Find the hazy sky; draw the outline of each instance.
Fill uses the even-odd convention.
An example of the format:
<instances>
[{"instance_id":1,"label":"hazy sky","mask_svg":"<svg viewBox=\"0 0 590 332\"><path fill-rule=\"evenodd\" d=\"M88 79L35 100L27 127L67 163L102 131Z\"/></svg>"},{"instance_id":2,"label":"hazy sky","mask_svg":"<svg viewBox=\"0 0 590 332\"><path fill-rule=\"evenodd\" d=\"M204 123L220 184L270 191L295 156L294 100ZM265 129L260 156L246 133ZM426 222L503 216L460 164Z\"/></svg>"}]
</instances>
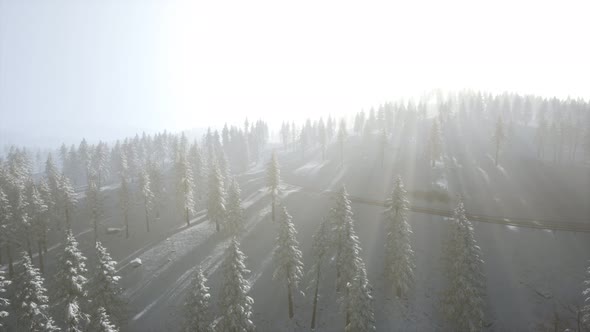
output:
<instances>
[{"instance_id":1,"label":"hazy sky","mask_svg":"<svg viewBox=\"0 0 590 332\"><path fill-rule=\"evenodd\" d=\"M177 130L242 121L245 116L270 120L299 119L320 114L357 111L402 95L416 94L433 88L454 89L468 88L590 98L590 33L588 1L382 1L270 1L36 0L0 0L0 144L14 138L42 142L78 139L83 136L93 139L119 137L143 130Z\"/></svg>"}]
</instances>

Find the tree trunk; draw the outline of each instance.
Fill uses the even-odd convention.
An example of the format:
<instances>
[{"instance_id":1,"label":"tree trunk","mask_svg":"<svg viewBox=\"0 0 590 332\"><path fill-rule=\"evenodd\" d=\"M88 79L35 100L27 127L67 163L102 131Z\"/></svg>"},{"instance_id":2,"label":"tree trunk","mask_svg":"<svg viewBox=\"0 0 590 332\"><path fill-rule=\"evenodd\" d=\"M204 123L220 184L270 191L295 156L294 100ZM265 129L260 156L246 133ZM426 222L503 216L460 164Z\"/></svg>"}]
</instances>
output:
<instances>
[{"instance_id":1,"label":"tree trunk","mask_svg":"<svg viewBox=\"0 0 590 332\"><path fill-rule=\"evenodd\" d=\"M318 269L316 279L316 284L314 293L313 306L312 312L311 329L314 330L315 328L316 316L318 297L319 288L320 276L320 266L318 263Z\"/></svg>"},{"instance_id":2,"label":"tree trunk","mask_svg":"<svg viewBox=\"0 0 590 332\"><path fill-rule=\"evenodd\" d=\"M3 263L3 261L2 257L3 259L2 252L2 244L0 241L0 265L4 264Z\"/></svg>"},{"instance_id":3,"label":"tree trunk","mask_svg":"<svg viewBox=\"0 0 590 332\"><path fill-rule=\"evenodd\" d=\"M43 248L42 241L40 238L38 241L38 251L39 261L40 271L43 275L44 271L44 265L43 252Z\"/></svg>"},{"instance_id":4,"label":"tree trunk","mask_svg":"<svg viewBox=\"0 0 590 332\"><path fill-rule=\"evenodd\" d=\"M187 208L185 208L185 218L187 226L188 227L190 226L189 213L189 209Z\"/></svg>"},{"instance_id":5,"label":"tree trunk","mask_svg":"<svg viewBox=\"0 0 590 332\"><path fill-rule=\"evenodd\" d=\"M126 232L126 238L129 238L129 224L127 212L126 211L124 218L125 218Z\"/></svg>"},{"instance_id":6,"label":"tree trunk","mask_svg":"<svg viewBox=\"0 0 590 332\"><path fill-rule=\"evenodd\" d=\"M272 220L274 223L275 219L275 194L273 190L272 197L271 207L272 213Z\"/></svg>"},{"instance_id":7,"label":"tree trunk","mask_svg":"<svg viewBox=\"0 0 590 332\"><path fill-rule=\"evenodd\" d=\"M6 250L8 259L9 267L9 273L10 279L14 279L14 271L13 260L11 250L11 246L9 240L6 244Z\"/></svg>"},{"instance_id":8,"label":"tree trunk","mask_svg":"<svg viewBox=\"0 0 590 332\"><path fill-rule=\"evenodd\" d=\"M294 315L293 309L293 305L292 294L291 286L290 282L287 283L288 293L288 301L289 315L289 319L292 319Z\"/></svg>"},{"instance_id":9,"label":"tree trunk","mask_svg":"<svg viewBox=\"0 0 590 332\"><path fill-rule=\"evenodd\" d=\"M93 215L93 219L94 233L94 239L95 245L98 241L98 219L96 215ZM93 214L95 214L94 211Z\"/></svg>"},{"instance_id":10,"label":"tree trunk","mask_svg":"<svg viewBox=\"0 0 590 332\"><path fill-rule=\"evenodd\" d=\"M68 229L71 229L70 219L69 210L67 206L65 209L66 223L66 225Z\"/></svg>"},{"instance_id":11,"label":"tree trunk","mask_svg":"<svg viewBox=\"0 0 590 332\"><path fill-rule=\"evenodd\" d=\"M495 166L498 166L498 162L499 148L499 144L496 144L496 148L495 161Z\"/></svg>"},{"instance_id":12,"label":"tree trunk","mask_svg":"<svg viewBox=\"0 0 590 332\"><path fill-rule=\"evenodd\" d=\"M32 262L33 259L32 248L29 234L29 230L26 230L26 232L25 239L27 248L27 252Z\"/></svg>"},{"instance_id":13,"label":"tree trunk","mask_svg":"<svg viewBox=\"0 0 590 332\"><path fill-rule=\"evenodd\" d=\"M147 201L145 204L145 212L146 224L146 228L147 232L150 232L149 218L149 214L148 210Z\"/></svg>"}]
</instances>

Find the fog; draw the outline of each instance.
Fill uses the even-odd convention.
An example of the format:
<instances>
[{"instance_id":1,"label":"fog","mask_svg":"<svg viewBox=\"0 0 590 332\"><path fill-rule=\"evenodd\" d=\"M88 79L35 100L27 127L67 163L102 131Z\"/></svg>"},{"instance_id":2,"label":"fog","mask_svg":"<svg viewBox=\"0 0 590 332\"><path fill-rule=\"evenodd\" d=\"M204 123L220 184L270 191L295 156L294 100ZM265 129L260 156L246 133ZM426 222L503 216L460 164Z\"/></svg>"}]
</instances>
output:
<instances>
[{"instance_id":1,"label":"fog","mask_svg":"<svg viewBox=\"0 0 590 332\"><path fill-rule=\"evenodd\" d=\"M474 3L470 1L354 2L330 1L322 2L302 1L295 3L220 1L209 3L186 1L119 1L83 2L69 0L43 1L0 0L0 125L2 145L26 141L32 145L54 145L64 141L71 144L80 135L92 140L112 139L142 131L179 130L241 122L246 114L253 119L263 118L276 127L284 118L299 121L312 115L349 113L399 97L417 97L431 89L459 90L465 88L495 92L511 91L553 97L590 97L585 81L590 75L585 2L496 1L492 3Z\"/></svg>"},{"instance_id":2,"label":"fog","mask_svg":"<svg viewBox=\"0 0 590 332\"><path fill-rule=\"evenodd\" d=\"M585 2L493 1L296 1L260 1L118 0L84 1L0 0L0 331L135 332L472 331L590 331L590 52L588 41L588 6Z\"/></svg>"}]
</instances>

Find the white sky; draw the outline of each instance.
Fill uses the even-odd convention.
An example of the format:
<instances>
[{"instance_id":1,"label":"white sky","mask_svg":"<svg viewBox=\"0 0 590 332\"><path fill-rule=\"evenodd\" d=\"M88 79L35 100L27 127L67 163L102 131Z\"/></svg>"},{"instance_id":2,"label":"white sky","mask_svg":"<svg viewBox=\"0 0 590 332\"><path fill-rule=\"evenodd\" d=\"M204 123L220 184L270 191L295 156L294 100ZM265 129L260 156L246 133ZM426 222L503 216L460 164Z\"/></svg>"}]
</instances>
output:
<instances>
[{"instance_id":1,"label":"white sky","mask_svg":"<svg viewBox=\"0 0 590 332\"><path fill-rule=\"evenodd\" d=\"M6 135L66 137L128 135L138 130L178 130L225 123L242 123L245 116L276 121L355 111L401 96L416 95L434 88L453 89L473 88L499 92L504 91L590 98L590 6L587 1L355 1L265 1L113 0L91 1L69 0L0 0L0 129Z\"/></svg>"}]
</instances>

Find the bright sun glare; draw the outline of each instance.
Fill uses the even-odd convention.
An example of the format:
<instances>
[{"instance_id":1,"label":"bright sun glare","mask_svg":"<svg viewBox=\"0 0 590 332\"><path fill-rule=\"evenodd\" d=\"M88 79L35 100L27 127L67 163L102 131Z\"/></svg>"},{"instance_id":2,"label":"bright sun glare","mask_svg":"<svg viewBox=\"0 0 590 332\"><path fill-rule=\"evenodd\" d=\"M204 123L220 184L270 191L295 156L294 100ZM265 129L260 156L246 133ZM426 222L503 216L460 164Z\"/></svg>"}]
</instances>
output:
<instances>
[{"instance_id":1,"label":"bright sun glare","mask_svg":"<svg viewBox=\"0 0 590 332\"><path fill-rule=\"evenodd\" d=\"M468 88L497 92L510 91L548 95L590 97L582 81L590 75L588 44L584 40L586 31L583 4L570 2L546 3L534 1L505 1L485 2L463 1L368 2L359 3L335 1L286 3L273 1L240 2L228 1L199 3L183 1L171 3L163 13L167 19L159 36L166 39L167 46L160 50L163 82L179 113L179 121L202 119L202 113L208 113L214 123L220 124L239 114L249 114L265 118L272 123L289 117L298 120L320 114L352 112L399 97L419 96L422 92L437 88L452 90Z\"/></svg>"}]
</instances>

